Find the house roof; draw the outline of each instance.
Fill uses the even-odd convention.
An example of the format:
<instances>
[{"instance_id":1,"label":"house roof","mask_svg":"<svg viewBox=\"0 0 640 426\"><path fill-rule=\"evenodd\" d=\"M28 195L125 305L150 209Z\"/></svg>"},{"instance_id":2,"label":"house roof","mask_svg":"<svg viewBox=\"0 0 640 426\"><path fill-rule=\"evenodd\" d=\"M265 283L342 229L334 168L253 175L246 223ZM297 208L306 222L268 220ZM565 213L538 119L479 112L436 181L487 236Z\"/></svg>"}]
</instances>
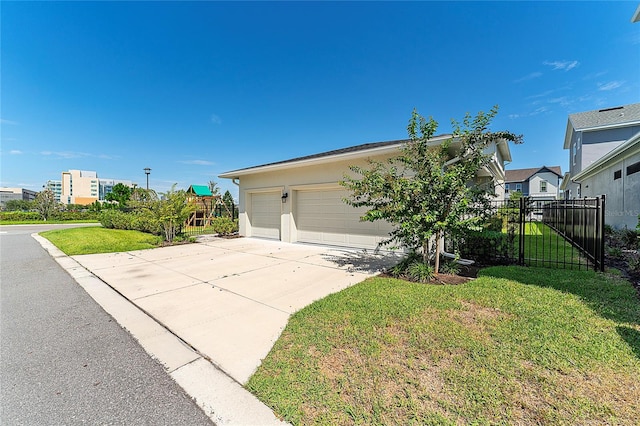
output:
<instances>
[{"instance_id":1,"label":"house roof","mask_svg":"<svg viewBox=\"0 0 640 426\"><path fill-rule=\"evenodd\" d=\"M551 172L555 174L560 177L562 176L561 170L561 166L552 166L550 167L544 166L540 167L532 168L509 170L505 170L505 182L522 182L527 180L536 174L542 172L546 171Z\"/></svg>"},{"instance_id":2,"label":"house roof","mask_svg":"<svg viewBox=\"0 0 640 426\"><path fill-rule=\"evenodd\" d=\"M580 183L585 178L593 175L603 169L609 167L624 158L640 153L640 131L629 139L584 169L571 179L572 181Z\"/></svg>"},{"instance_id":3,"label":"house roof","mask_svg":"<svg viewBox=\"0 0 640 426\"><path fill-rule=\"evenodd\" d=\"M220 178L226 178L235 179L242 175L271 170L297 167L311 163L319 164L337 160L367 157L373 155L392 153L396 152L400 146L410 141L409 140L397 140L380 142L368 143L319 153L271 163L230 171L219 175ZM511 156L508 143L498 143L499 148L502 152L503 158L507 161L511 161ZM446 140L451 138L452 134L445 134L441 135L435 136L430 140L435 144L439 144Z\"/></svg>"},{"instance_id":4,"label":"house roof","mask_svg":"<svg viewBox=\"0 0 640 426\"><path fill-rule=\"evenodd\" d=\"M572 114L568 115L567 130L565 136L564 149L569 149L574 131L583 131L619 127L636 123L640 123L640 103L626 105Z\"/></svg>"},{"instance_id":5,"label":"house roof","mask_svg":"<svg viewBox=\"0 0 640 426\"><path fill-rule=\"evenodd\" d=\"M187 191L187 193L192 193L198 196L211 196L213 195L210 190L208 186L204 185L191 185Z\"/></svg>"}]
</instances>

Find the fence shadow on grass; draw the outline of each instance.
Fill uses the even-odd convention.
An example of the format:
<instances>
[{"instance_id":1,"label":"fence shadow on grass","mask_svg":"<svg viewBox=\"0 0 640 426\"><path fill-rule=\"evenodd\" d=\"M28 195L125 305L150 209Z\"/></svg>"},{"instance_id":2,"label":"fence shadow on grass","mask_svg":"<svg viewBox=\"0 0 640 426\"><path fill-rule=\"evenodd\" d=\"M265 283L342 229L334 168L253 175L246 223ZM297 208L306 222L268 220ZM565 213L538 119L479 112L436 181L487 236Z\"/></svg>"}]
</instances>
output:
<instances>
[{"instance_id":1,"label":"fence shadow on grass","mask_svg":"<svg viewBox=\"0 0 640 426\"><path fill-rule=\"evenodd\" d=\"M640 325L640 301L632 284L621 279L605 279L604 275L591 270L569 271L558 269L511 266L509 267L494 267L481 270L480 275L502 278L534 286L551 288L578 296L594 310L601 317L620 323L627 323L633 325ZM634 350L638 349L638 336L631 333L626 333L630 340L636 342ZM571 274L572 278L567 280L567 274Z\"/></svg>"},{"instance_id":2,"label":"fence shadow on grass","mask_svg":"<svg viewBox=\"0 0 640 426\"><path fill-rule=\"evenodd\" d=\"M630 347L634 353L637 358L640 359L640 331L630 327L626 326L617 326L616 330L620 336Z\"/></svg>"}]
</instances>

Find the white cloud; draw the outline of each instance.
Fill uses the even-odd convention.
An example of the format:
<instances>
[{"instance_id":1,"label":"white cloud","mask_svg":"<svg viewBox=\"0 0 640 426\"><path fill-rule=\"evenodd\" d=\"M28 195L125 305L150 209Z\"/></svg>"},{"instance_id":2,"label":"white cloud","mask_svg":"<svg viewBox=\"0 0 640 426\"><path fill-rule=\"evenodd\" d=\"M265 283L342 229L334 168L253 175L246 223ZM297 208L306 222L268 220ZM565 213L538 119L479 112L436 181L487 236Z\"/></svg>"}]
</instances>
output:
<instances>
[{"instance_id":1,"label":"white cloud","mask_svg":"<svg viewBox=\"0 0 640 426\"><path fill-rule=\"evenodd\" d=\"M222 122L221 118L217 115L216 114L212 114L210 120L211 118L211 122L215 124L221 124Z\"/></svg>"},{"instance_id":2,"label":"white cloud","mask_svg":"<svg viewBox=\"0 0 640 426\"><path fill-rule=\"evenodd\" d=\"M188 160L186 161L180 161L180 163L186 164L197 165L210 166L216 164L212 162L205 160Z\"/></svg>"},{"instance_id":3,"label":"white cloud","mask_svg":"<svg viewBox=\"0 0 640 426\"><path fill-rule=\"evenodd\" d=\"M549 66L551 66L553 70L561 70L568 71L578 66L579 62L575 60L571 61L565 61L567 60L563 61L544 61L543 64Z\"/></svg>"},{"instance_id":4,"label":"white cloud","mask_svg":"<svg viewBox=\"0 0 640 426\"><path fill-rule=\"evenodd\" d=\"M598 83L598 90L603 91L607 91L619 88L620 87L626 82L623 81L610 81L612 82L604 83Z\"/></svg>"},{"instance_id":5,"label":"white cloud","mask_svg":"<svg viewBox=\"0 0 640 426\"><path fill-rule=\"evenodd\" d=\"M14 155L18 155L23 154L23 152L19 150L12 150L11 149L10 154Z\"/></svg>"},{"instance_id":6,"label":"white cloud","mask_svg":"<svg viewBox=\"0 0 640 426\"><path fill-rule=\"evenodd\" d=\"M0 118L0 124L16 125L20 124L14 121L3 119Z\"/></svg>"},{"instance_id":7,"label":"white cloud","mask_svg":"<svg viewBox=\"0 0 640 426\"><path fill-rule=\"evenodd\" d=\"M525 81L537 78L543 75L543 73L541 72L533 72L531 73L518 79L514 80L515 83L519 83Z\"/></svg>"}]
</instances>

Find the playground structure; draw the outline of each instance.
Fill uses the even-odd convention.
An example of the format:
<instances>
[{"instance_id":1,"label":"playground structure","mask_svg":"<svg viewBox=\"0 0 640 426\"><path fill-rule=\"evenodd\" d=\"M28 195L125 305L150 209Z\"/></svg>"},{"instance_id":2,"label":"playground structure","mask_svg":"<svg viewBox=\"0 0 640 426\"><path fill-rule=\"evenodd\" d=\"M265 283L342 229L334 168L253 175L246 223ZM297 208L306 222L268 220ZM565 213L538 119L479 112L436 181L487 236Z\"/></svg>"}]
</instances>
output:
<instances>
[{"instance_id":1,"label":"playground structure","mask_svg":"<svg viewBox=\"0 0 640 426\"><path fill-rule=\"evenodd\" d=\"M222 211L226 210L230 217L233 217L233 213L223 201L221 196L212 194L208 186L202 185L191 185L187 191L187 202L193 202L196 208L187 221L186 226L206 227L210 225L212 220L221 215Z\"/></svg>"}]
</instances>

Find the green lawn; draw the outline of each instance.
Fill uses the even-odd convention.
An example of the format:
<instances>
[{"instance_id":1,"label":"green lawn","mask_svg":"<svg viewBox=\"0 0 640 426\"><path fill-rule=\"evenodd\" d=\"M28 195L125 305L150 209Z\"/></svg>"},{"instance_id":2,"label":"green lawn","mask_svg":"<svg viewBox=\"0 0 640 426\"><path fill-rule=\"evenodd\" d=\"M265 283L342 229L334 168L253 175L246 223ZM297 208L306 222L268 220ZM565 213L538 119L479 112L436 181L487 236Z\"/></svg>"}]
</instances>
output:
<instances>
[{"instance_id":1,"label":"green lawn","mask_svg":"<svg viewBox=\"0 0 640 426\"><path fill-rule=\"evenodd\" d=\"M587 269L586 264L586 259L581 255L579 250L574 247L561 236L548 226L540 222L527 222L525 225L525 232L524 249L525 261L528 266L549 266L553 267L558 266L562 267L567 263L575 263L574 269L580 267ZM515 242L516 251L519 243L519 237L516 235Z\"/></svg>"},{"instance_id":2,"label":"green lawn","mask_svg":"<svg viewBox=\"0 0 640 426\"><path fill-rule=\"evenodd\" d=\"M327 297L294 314L274 347L246 386L284 419L297 424L637 424L640 405L640 302L633 287L626 281L589 271L517 267L495 267L482 270L478 279L460 286L421 285L388 278L372 278L339 293Z\"/></svg>"},{"instance_id":3,"label":"green lawn","mask_svg":"<svg viewBox=\"0 0 640 426\"><path fill-rule=\"evenodd\" d=\"M46 238L66 254L72 255L119 252L146 249L157 247L162 242L162 238L150 234L129 230L123 230L107 229L100 227L84 227L67 229L46 231L39 234Z\"/></svg>"},{"instance_id":4,"label":"green lawn","mask_svg":"<svg viewBox=\"0 0 640 426\"><path fill-rule=\"evenodd\" d=\"M34 224L38 224L42 225L51 224L65 224L88 223L94 223L98 224L100 222L96 220L50 220L46 221L40 220L26 220L18 221L4 220L0 220L0 225L13 225Z\"/></svg>"}]
</instances>

